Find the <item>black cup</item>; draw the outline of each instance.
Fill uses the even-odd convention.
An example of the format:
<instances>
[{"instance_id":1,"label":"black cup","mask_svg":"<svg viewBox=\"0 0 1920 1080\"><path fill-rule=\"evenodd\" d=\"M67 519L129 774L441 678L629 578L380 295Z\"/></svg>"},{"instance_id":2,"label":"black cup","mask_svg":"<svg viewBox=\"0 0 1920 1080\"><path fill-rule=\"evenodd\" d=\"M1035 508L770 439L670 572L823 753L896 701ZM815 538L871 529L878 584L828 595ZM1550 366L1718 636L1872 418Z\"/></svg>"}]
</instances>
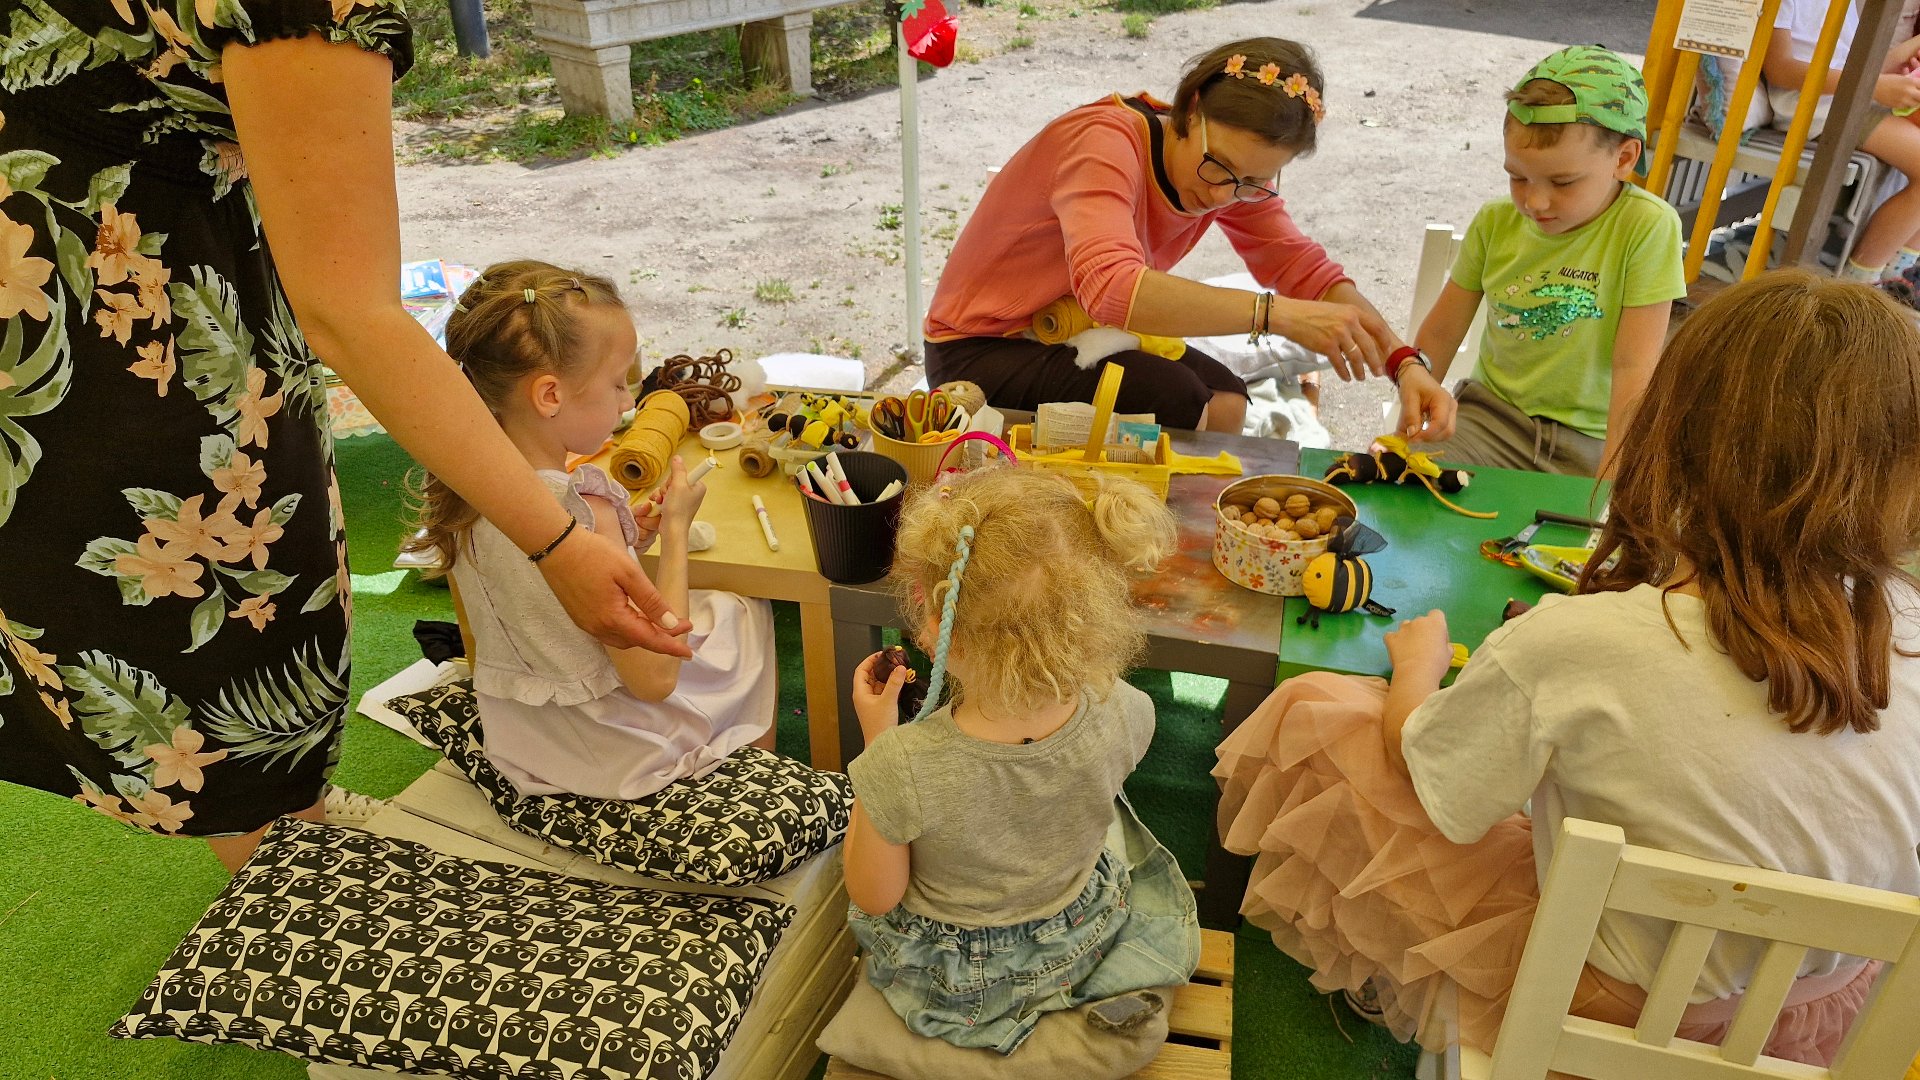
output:
<instances>
[{"instance_id":1,"label":"black cup","mask_svg":"<svg viewBox=\"0 0 1920 1080\"><path fill-rule=\"evenodd\" d=\"M862 503L848 507L804 497L808 525L820 573L830 581L849 585L875 581L889 573L908 475L904 465L882 455L865 451L840 451L837 456L851 488ZM872 502L887 485L897 480L902 488L882 502ZM827 473L826 458L817 463Z\"/></svg>"}]
</instances>

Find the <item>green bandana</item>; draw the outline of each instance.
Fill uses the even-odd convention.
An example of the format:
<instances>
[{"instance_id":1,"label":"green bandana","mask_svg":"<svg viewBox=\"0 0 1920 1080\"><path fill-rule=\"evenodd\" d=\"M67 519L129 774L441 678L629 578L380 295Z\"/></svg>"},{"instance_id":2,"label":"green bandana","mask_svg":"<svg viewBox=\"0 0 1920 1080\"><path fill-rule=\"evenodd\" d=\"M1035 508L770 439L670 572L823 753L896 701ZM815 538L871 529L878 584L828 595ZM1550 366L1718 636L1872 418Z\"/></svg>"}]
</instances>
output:
<instances>
[{"instance_id":1,"label":"green bandana","mask_svg":"<svg viewBox=\"0 0 1920 1080\"><path fill-rule=\"evenodd\" d=\"M1537 106L1508 102L1508 112L1523 124L1589 123L1633 138L1645 139L1648 98L1640 72L1620 55L1598 46L1572 46L1548 56L1519 80L1516 89L1538 78L1561 84L1574 94L1573 104Z\"/></svg>"}]
</instances>

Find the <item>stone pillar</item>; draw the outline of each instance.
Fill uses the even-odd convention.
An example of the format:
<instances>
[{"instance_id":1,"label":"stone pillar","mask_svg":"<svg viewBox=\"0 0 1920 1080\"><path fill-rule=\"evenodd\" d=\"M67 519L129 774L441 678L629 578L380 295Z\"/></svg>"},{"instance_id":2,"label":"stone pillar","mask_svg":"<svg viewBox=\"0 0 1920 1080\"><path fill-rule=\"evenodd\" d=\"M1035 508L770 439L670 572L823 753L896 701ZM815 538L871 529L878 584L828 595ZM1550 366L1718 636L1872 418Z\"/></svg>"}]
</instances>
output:
<instances>
[{"instance_id":1,"label":"stone pillar","mask_svg":"<svg viewBox=\"0 0 1920 1080\"><path fill-rule=\"evenodd\" d=\"M739 38L742 67L750 82L762 82L786 85L795 95L812 96L810 44L812 13L795 15L786 15L743 25Z\"/></svg>"},{"instance_id":2,"label":"stone pillar","mask_svg":"<svg viewBox=\"0 0 1920 1080\"><path fill-rule=\"evenodd\" d=\"M632 123L635 117L629 65L631 49L626 45L598 48L586 48L549 41L541 41L541 46L550 56L558 90L568 115L600 115L617 125Z\"/></svg>"}]
</instances>

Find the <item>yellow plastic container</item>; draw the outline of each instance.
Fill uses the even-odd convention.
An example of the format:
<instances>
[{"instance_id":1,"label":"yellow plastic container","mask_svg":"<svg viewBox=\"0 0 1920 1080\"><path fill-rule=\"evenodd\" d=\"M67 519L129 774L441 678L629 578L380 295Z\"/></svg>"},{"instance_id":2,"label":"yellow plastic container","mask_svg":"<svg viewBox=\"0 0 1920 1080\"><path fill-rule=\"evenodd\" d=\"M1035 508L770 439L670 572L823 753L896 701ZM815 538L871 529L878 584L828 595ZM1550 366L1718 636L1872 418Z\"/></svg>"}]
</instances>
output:
<instances>
[{"instance_id":1,"label":"yellow plastic container","mask_svg":"<svg viewBox=\"0 0 1920 1080\"><path fill-rule=\"evenodd\" d=\"M907 471L910 483L917 486L934 480L941 459L952 444L952 439L934 443L919 443L893 439L873 428L871 450L901 464ZM956 431L952 434L957 438L960 433Z\"/></svg>"},{"instance_id":2,"label":"yellow plastic container","mask_svg":"<svg viewBox=\"0 0 1920 1080\"><path fill-rule=\"evenodd\" d=\"M1259 535L1224 511L1228 505L1249 506L1264 496L1284 502L1289 495L1304 494L1317 505L1334 504L1344 516L1357 517L1357 507L1349 496L1334 486L1312 478L1292 475L1259 475L1227 485L1215 502L1215 534L1212 552L1214 565L1229 581L1252 590L1273 595L1302 596L1301 578L1309 562L1327 551L1328 539L1323 536L1308 540L1283 541Z\"/></svg>"},{"instance_id":3,"label":"yellow plastic container","mask_svg":"<svg viewBox=\"0 0 1920 1080\"><path fill-rule=\"evenodd\" d=\"M1046 454L1034 454L1032 425L1016 425L1010 428L1008 440L1024 465L1059 471L1069 476L1086 497L1091 498L1096 492L1100 477L1127 479L1141 483L1163 501L1167 498L1172 472L1170 465L1172 454L1170 441L1164 430L1150 451L1151 461L1147 463L1118 462L1110 459L1104 439L1111 420L1124 369L1109 363L1103 368L1093 403L1095 408L1087 445L1080 448Z\"/></svg>"}]
</instances>

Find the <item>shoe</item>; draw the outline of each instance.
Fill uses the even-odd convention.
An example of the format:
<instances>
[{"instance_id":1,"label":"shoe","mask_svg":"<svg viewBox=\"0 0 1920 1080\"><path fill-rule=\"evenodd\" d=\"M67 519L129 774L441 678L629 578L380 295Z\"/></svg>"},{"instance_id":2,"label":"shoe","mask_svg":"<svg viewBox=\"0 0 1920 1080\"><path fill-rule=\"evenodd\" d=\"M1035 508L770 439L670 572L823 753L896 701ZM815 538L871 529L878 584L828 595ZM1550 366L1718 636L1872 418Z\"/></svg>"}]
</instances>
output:
<instances>
[{"instance_id":1,"label":"shoe","mask_svg":"<svg viewBox=\"0 0 1920 1080\"><path fill-rule=\"evenodd\" d=\"M1384 1011L1377 989L1372 979L1368 979L1358 990L1344 990L1343 995L1349 1008L1357 1015L1375 1025L1385 1026Z\"/></svg>"},{"instance_id":2,"label":"shoe","mask_svg":"<svg viewBox=\"0 0 1920 1080\"><path fill-rule=\"evenodd\" d=\"M1878 288L1899 303L1911 309L1920 309L1920 285L1907 275L1909 271L1899 276L1882 280L1877 283Z\"/></svg>"},{"instance_id":3,"label":"shoe","mask_svg":"<svg viewBox=\"0 0 1920 1080\"><path fill-rule=\"evenodd\" d=\"M329 786L325 801L325 810L328 824L362 827L388 805L387 800L376 799L335 786Z\"/></svg>"}]
</instances>

